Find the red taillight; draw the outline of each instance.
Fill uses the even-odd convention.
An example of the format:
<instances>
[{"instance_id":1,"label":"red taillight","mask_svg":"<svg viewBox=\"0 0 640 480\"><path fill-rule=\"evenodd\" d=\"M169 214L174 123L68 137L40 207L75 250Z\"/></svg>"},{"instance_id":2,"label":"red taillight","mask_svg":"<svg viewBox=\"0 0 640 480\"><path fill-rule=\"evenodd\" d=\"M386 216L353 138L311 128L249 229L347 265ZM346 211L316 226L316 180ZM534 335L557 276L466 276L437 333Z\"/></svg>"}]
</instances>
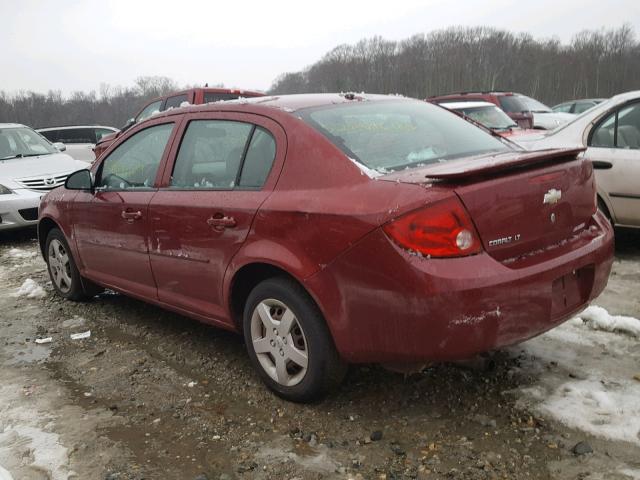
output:
<instances>
[{"instance_id":1,"label":"red taillight","mask_svg":"<svg viewBox=\"0 0 640 480\"><path fill-rule=\"evenodd\" d=\"M387 224L383 227L388 236L399 245L407 250L414 251L426 256L437 257L454 257L465 256L479 253L482 249L480 240L471 219L461 203L457 198L451 198L406 214Z\"/></svg>"}]
</instances>

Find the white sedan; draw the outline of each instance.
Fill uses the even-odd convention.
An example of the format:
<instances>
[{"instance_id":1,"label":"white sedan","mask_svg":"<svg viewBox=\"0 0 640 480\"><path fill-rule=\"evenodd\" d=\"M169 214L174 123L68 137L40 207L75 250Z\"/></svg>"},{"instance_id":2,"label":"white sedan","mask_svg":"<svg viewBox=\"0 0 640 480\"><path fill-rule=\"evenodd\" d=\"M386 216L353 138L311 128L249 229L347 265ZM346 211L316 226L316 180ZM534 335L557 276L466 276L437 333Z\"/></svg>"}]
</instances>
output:
<instances>
[{"instance_id":1,"label":"white sedan","mask_svg":"<svg viewBox=\"0 0 640 480\"><path fill-rule=\"evenodd\" d=\"M84 162L75 160L68 155L60 152L47 140L30 128L19 124L0 124L0 231L24 227L37 224L40 198L49 191L64 184L67 175L88 165Z\"/></svg>"},{"instance_id":2,"label":"white sedan","mask_svg":"<svg viewBox=\"0 0 640 480\"><path fill-rule=\"evenodd\" d=\"M640 228L640 91L633 91L617 95L587 110L572 121L553 130L540 135L521 136L513 140L530 150L554 148L570 148L579 147L586 148L585 156L592 161L596 174L599 206L615 226Z\"/></svg>"}]
</instances>

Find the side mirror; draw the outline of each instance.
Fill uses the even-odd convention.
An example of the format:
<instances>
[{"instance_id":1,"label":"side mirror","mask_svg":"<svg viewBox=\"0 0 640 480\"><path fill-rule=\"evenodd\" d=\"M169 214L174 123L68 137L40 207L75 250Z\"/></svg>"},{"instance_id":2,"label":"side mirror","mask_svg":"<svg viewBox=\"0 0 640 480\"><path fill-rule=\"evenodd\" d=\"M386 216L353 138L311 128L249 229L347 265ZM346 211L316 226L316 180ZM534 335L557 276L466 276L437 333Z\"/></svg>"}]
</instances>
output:
<instances>
[{"instance_id":1,"label":"side mirror","mask_svg":"<svg viewBox=\"0 0 640 480\"><path fill-rule=\"evenodd\" d=\"M90 171L86 169L82 169L75 172L68 176L65 182L65 188L69 190L78 190L93 191L93 182L92 175Z\"/></svg>"},{"instance_id":2,"label":"side mirror","mask_svg":"<svg viewBox=\"0 0 640 480\"><path fill-rule=\"evenodd\" d=\"M53 145L59 152L63 152L67 149L65 144L61 142L57 142L53 143Z\"/></svg>"}]
</instances>

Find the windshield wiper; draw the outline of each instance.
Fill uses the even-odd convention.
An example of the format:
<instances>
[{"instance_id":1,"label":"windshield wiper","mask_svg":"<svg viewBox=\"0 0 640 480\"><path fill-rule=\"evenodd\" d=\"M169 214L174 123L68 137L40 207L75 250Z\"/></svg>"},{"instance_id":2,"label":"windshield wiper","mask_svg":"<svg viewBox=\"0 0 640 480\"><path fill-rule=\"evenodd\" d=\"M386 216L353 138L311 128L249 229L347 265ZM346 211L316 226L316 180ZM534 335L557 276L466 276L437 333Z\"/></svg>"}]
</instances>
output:
<instances>
[{"instance_id":1,"label":"windshield wiper","mask_svg":"<svg viewBox=\"0 0 640 480\"><path fill-rule=\"evenodd\" d=\"M11 155L6 157L0 158L0 161L5 160L11 159L20 158L30 157L43 155L44 154L36 153L32 153L28 154L18 153L19 154Z\"/></svg>"}]
</instances>

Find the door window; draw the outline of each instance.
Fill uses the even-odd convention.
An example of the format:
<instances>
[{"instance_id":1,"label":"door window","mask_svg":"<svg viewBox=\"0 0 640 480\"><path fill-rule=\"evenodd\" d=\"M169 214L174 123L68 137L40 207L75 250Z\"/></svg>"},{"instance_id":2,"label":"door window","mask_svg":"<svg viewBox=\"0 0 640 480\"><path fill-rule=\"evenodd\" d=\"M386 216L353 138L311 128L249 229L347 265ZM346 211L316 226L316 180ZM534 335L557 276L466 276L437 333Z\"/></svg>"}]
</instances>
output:
<instances>
[{"instance_id":1,"label":"door window","mask_svg":"<svg viewBox=\"0 0 640 480\"><path fill-rule=\"evenodd\" d=\"M193 120L189 124L182 140L175 164L170 183L170 188L187 189L229 189L234 188L245 149L254 127L250 124L236 121L206 120Z\"/></svg>"},{"instance_id":2,"label":"door window","mask_svg":"<svg viewBox=\"0 0 640 480\"><path fill-rule=\"evenodd\" d=\"M553 111L555 112L562 113L570 113L571 109L574 104L572 103L566 103L553 107Z\"/></svg>"},{"instance_id":3,"label":"door window","mask_svg":"<svg viewBox=\"0 0 640 480\"><path fill-rule=\"evenodd\" d=\"M140 122L150 117L155 113L160 111L162 102L162 100L160 100L150 104L142 110L136 118L136 122Z\"/></svg>"},{"instance_id":4,"label":"door window","mask_svg":"<svg viewBox=\"0 0 640 480\"><path fill-rule=\"evenodd\" d=\"M595 147L633 149L640 149L640 103L636 103L623 108L613 113L597 126L593 132L590 140L589 145Z\"/></svg>"},{"instance_id":5,"label":"door window","mask_svg":"<svg viewBox=\"0 0 640 480\"><path fill-rule=\"evenodd\" d=\"M67 144L95 144L96 142L94 130L90 128L75 128L71 129L63 129L58 131L57 142L61 142Z\"/></svg>"},{"instance_id":6,"label":"door window","mask_svg":"<svg viewBox=\"0 0 640 480\"><path fill-rule=\"evenodd\" d=\"M276 144L274 139L271 134L261 127L256 127L244 160L239 182L239 186L243 187L258 188L263 186L270 171L275 157L276 149Z\"/></svg>"},{"instance_id":7,"label":"door window","mask_svg":"<svg viewBox=\"0 0 640 480\"><path fill-rule=\"evenodd\" d=\"M184 95L179 95L167 98L164 110L168 110L170 108L178 108L183 102L187 102L188 100L187 94L182 94Z\"/></svg>"},{"instance_id":8,"label":"door window","mask_svg":"<svg viewBox=\"0 0 640 480\"><path fill-rule=\"evenodd\" d=\"M124 190L140 188L149 188L153 186L161 159L172 131L174 123L167 123L146 128L130 137L120 145L106 158L102 164L97 186L109 190Z\"/></svg>"}]
</instances>

